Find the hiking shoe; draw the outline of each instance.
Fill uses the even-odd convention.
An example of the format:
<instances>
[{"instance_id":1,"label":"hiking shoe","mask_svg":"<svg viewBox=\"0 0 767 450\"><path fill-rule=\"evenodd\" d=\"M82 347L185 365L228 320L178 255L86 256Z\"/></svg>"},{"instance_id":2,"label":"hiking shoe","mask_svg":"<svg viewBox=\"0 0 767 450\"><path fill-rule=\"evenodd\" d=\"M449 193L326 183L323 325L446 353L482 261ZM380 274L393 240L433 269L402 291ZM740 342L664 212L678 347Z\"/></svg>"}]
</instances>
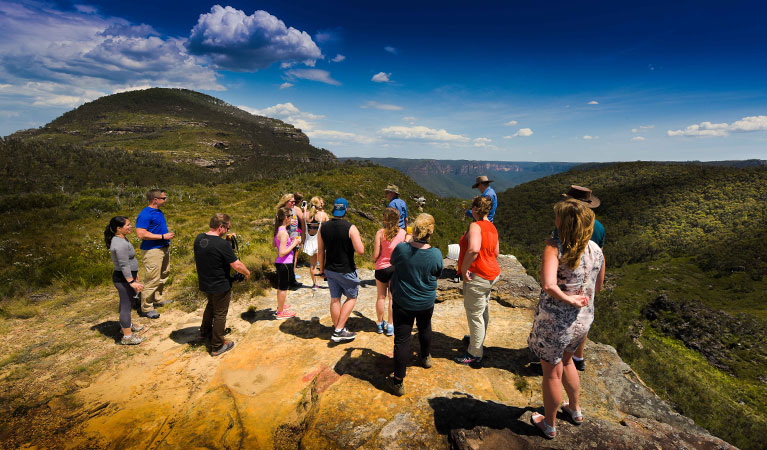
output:
<instances>
[{"instance_id":1,"label":"hiking shoe","mask_svg":"<svg viewBox=\"0 0 767 450\"><path fill-rule=\"evenodd\" d=\"M160 315L156 310L153 310L146 313L140 313L141 316L144 317L152 319L157 319L161 316Z\"/></svg>"},{"instance_id":2,"label":"hiking shoe","mask_svg":"<svg viewBox=\"0 0 767 450\"><path fill-rule=\"evenodd\" d=\"M145 326L132 324L130 328L132 332L140 332L145 329Z\"/></svg>"},{"instance_id":3,"label":"hiking shoe","mask_svg":"<svg viewBox=\"0 0 767 450\"><path fill-rule=\"evenodd\" d=\"M352 340L356 338L356 332L350 332L345 328L339 331L334 331L330 339L335 342L348 341Z\"/></svg>"},{"instance_id":4,"label":"hiking shoe","mask_svg":"<svg viewBox=\"0 0 767 450\"><path fill-rule=\"evenodd\" d=\"M579 371L585 371L586 365L585 360L575 360L573 357L573 362L575 366L575 368Z\"/></svg>"},{"instance_id":5,"label":"hiking shoe","mask_svg":"<svg viewBox=\"0 0 767 450\"><path fill-rule=\"evenodd\" d=\"M284 310L281 312L279 312L275 314L276 319L287 319L295 316L297 312L292 311Z\"/></svg>"},{"instance_id":6,"label":"hiking shoe","mask_svg":"<svg viewBox=\"0 0 767 450\"><path fill-rule=\"evenodd\" d=\"M133 334L129 336L123 336L119 343L122 345L137 345L144 341L144 338L138 336L134 334Z\"/></svg>"},{"instance_id":7,"label":"hiking shoe","mask_svg":"<svg viewBox=\"0 0 767 450\"><path fill-rule=\"evenodd\" d=\"M230 350L234 347L235 343L232 341L227 341L220 347L216 350L215 351L211 351L210 355L215 357L220 355Z\"/></svg>"},{"instance_id":8,"label":"hiking shoe","mask_svg":"<svg viewBox=\"0 0 767 450\"><path fill-rule=\"evenodd\" d=\"M394 376L390 376L386 378L387 384L393 394L397 396L401 396L405 394L404 389L403 380L397 380Z\"/></svg>"},{"instance_id":9,"label":"hiking shoe","mask_svg":"<svg viewBox=\"0 0 767 450\"><path fill-rule=\"evenodd\" d=\"M468 346L470 342L470 335L464 335L462 339L462 342L463 344Z\"/></svg>"},{"instance_id":10,"label":"hiking shoe","mask_svg":"<svg viewBox=\"0 0 767 450\"><path fill-rule=\"evenodd\" d=\"M377 333L379 334L383 334L386 326L386 322L385 321L381 321L383 322L377 323Z\"/></svg>"},{"instance_id":11,"label":"hiking shoe","mask_svg":"<svg viewBox=\"0 0 767 450\"><path fill-rule=\"evenodd\" d=\"M432 357L429 355L425 356L427 357L422 358L421 363L422 361L422 366L427 369L431 368L432 366Z\"/></svg>"},{"instance_id":12,"label":"hiking shoe","mask_svg":"<svg viewBox=\"0 0 767 450\"><path fill-rule=\"evenodd\" d=\"M470 365L481 364L483 358L479 357L476 357L467 352L463 355L454 359L454 361L460 364L466 365Z\"/></svg>"},{"instance_id":13,"label":"hiking shoe","mask_svg":"<svg viewBox=\"0 0 767 450\"><path fill-rule=\"evenodd\" d=\"M394 332L394 329L393 324L388 324L387 322L386 335L389 336L393 336Z\"/></svg>"}]
</instances>

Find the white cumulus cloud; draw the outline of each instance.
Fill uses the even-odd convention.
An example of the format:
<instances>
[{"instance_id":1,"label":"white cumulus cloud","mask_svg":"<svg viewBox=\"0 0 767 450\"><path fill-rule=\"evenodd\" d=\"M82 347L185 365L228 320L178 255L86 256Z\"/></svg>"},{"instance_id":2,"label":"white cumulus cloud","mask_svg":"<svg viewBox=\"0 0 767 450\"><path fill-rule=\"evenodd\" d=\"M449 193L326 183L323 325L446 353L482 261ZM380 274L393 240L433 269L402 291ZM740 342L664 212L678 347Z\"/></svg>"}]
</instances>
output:
<instances>
[{"instance_id":1,"label":"white cumulus cloud","mask_svg":"<svg viewBox=\"0 0 767 450\"><path fill-rule=\"evenodd\" d=\"M508 136L504 136L504 138L509 139L517 137L528 137L532 135L533 135L533 131L529 128L522 128L512 135Z\"/></svg>"},{"instance_id":2,"label":"white cumulus cloud","mask_svg":"<svg viewBox=\"0 0 767 450\"><path fill-rule=\"evenodd\" d=\"M337 55L329 61L334 62L341 62L345 60L346 58L344 55L338 54Z\"/></svg>"},{"instance_id":3,"label":"white cumulus cloud","mask_svg":"<svg viewBox=\"0 0 767 450\"><path fill-rule=\"evenodd\" d=\"M370 144L376 142L375 138L370 137L353 133L331 130L312 130L305 133L312 139L318 139L331 142L349 142L361 144Z\"/></svg>"},{"instance_id":4,"label":"white cumulus cloud","mask_svg":"<svg viewBox=\"0 0 767 450\"><path fill-rule=\"evenodd\" d=\"M389 104L379 103L375 101L369 101L360 107L366 109L370 108L374 109L390 111L399 111L404 109L403 107L393 104Z\"/></svg>"},{"instance_id":5,"label":"white cumulus cloud","mask_svg":"<svg viewBox=\"0 0 767 450\"><path fill-rule=\"evenodd\" d=\"M293 79L297 78L320 82L332 85L339 86L342 84L338 81L333 79L328 71L319 69L292 69L284 73L289 79Z\"/></svg>"},{"instance_id":6,"label":"white cumulus cloud","mask_svg":"<svg viewBox=\"0 0 767 450\"><path fill-rule=\"evenodd\" d=\"M371 81L379 83L386 83L390 82L390 79L391 73L388 73L380 72L376 74L371 78Z\"/></svg>"},{"instance_id":7,"label":"white cumulus cloud","mask_svg":"<svg viewBox=\"0 0 767 450\"><path fill-rule=\"evenodd\" d=\"M481 137L473 140L474 146L477 147L487 147L492 143L492 139L483 137Z\"/></svg>"},{"instance_id":8,"label":"white cumulus cloud","mask_svg":"<svg viewBox=\"0 0 767 450\"><path fill-rule=\"evenodd\" d=\"M506 126L513 126L518 124L518 121L514 120L512 120L505 123L503 124Z\"/></svg>"},{"instance_id":9,"label":"white cumulus cloud","mask_svg":"<svg viewBox=\"0 0 767 450\"><path fill-rule=\"evenodd\" d=\"M397 139L410 140L416 140L430 142L466 142L470 139L462 135L452 134L443 129L433 129L423 126L415 126L411 127L399 126L392 126L379 130L379 134L384 137Z\"/></svg>"},{"instance_id":10,"label":"white cumulus cloud","mask_svg":"<svg viewBox=\"0 0 767 450\"><path fill-rule=\"evenodd\" d=\"M229 6L214 5L209 13L200 15L197 23L192 29L186 46L191 54L209 57L218 68L235 71L254 71L266 68L277 62L295 63L300 62L309 66L314 66L316 60L322 58L322 53L309 34L291 27L287 27L283 21L263 10L256 11L251 15L247 15L242 11Z\"/></svg>"},{"instance_id":11,"label":"white cumulus cloud","mask_svg":"<svg viewBox=\"0 0 767 450\"><path fill-rule=\"evenodd\" d=\"M280 90L286 89L292 87L293 85L294 84L287 82L285 82L280 85Z\"/></svg>"},{"instance_id":12,"label":"white cumulus cloud","mask_svg":"<svg viewBox=\"0 0 767 450\"><path fill-rule=\"evenodd\" d=\"M632 128L631 132L633 133L637 133L642 132L645 130L654 128L654 125L647 125L645 126L641 125L637 128Z\"/></svg>"},{"instance_id":13,"label":"white cumulus cloud","mask_svg":"<svg viewBox=\"0 0 767 450\"><path fill-rule=\"evenodd\" d=\"M596 105L600 103L599 102L594 100L590 101L586 104L592 105Z\"/></svg>"},{"instance_id":14,"label":"white cumulus cloud","mask_svg":"<svg viewBox=\"0 0 767 450\"><path fill-rule=\"evenodd\" d=\"M261 110L243 105L237 107L252 114L279 119L291 124L304 131L315 129L314 121L325 118L325 116L302 111L290 102L279 104Z\"/></svg>"},{"instance_id":15,"label":"white cumulus cloud","mask_svg":"<svg viewBox=\"0 0 767 450\"><path fill-rule=\"evenodd\" d=\"M642 141L646 140L646 138L641 136L636 136L631 139L633 141Z\"/></svg>"},{"instance_id":16,"label":"white cumulus cloud","mask_svg":"<svg viewBox=\"0 0 767 450\"><path fill-rule=\"evenodd\" d=\"M723 123L713 123L708 121L691 125L683 129L677 130L667 130L667 136L704 137L722 137L727 136L731 133L761 131L767 131L767 115L761 115L759 116L751 116L745 117L731 124Z\"/></svg>"}]
</instances>

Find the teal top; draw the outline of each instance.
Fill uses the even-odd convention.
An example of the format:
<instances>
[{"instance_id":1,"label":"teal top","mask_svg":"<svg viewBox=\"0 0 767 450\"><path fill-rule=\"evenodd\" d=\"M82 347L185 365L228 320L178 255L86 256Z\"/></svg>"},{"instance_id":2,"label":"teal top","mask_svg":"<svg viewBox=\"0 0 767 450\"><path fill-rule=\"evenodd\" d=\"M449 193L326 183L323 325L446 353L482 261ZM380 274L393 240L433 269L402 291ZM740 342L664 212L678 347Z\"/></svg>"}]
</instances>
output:
<instances>
[{"instance_id":1,"label":"teal top","mask_svg":"<svg viewBox=\"0 0 767 450\"><path fill-rule=\"evenodd\" d=\"M407 243L401 243L395 247L391 257L391 263L394 268L394 273L392 277L390 286L393 300L400 308L411 311L420 311L433 307L436 297L437 280L443 268L443 258L440 250L433 247L426 249L419 249Z\"/></svg>"}]
</instances>

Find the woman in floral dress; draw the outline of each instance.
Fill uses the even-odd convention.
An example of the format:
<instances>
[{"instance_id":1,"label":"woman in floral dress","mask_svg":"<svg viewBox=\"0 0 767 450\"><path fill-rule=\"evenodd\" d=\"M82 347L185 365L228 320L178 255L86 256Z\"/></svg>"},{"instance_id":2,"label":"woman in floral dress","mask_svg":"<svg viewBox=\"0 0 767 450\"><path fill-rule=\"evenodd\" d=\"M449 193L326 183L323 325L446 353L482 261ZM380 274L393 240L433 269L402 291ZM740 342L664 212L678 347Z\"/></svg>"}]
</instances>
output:
<instances>
[{"instance_id":1,"label":"woman in floral dress","mask_svg":"<svg viewBox=\"0 0 767 450\"><path fill-rule=\"evenodd\" d=\"M605 268L603 253L597 244L590 240L595 219L592 211L581 202L571 199L558 202L554 207L558 237L547 240L543 256L540 276L542 287L539 303L536 310L534 322L528 341L529 348L539 357L543 370L542 386L545 415L533 414L531 420L546 438L552 439L556 436L555 417L561 402L563 384L570 403L562 403L562 411L578 426L583 420L579 403L580 382L578 373L572 361L572 354L586 337L594 317L594 295L602 288Z\"/></svg>"}]
</instances>

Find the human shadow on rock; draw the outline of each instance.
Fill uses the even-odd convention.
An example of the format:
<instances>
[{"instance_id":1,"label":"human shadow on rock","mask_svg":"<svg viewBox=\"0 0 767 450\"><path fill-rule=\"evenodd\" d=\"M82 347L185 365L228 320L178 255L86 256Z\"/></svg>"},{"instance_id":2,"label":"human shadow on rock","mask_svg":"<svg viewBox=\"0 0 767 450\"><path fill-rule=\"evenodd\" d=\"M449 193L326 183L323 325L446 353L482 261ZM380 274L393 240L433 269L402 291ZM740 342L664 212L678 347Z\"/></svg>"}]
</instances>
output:
<instances>
[{"instance_id":1,"label":"human shadow on rock","mask_svg":"<svg viewBox=\"0 0 767 450\"><path fill-rule=\"evenodd\" d=\"M520 408L492 401L483 401L475 398L469 394L454 391L453 397L434 397L427 401L434 411L435 427L440 434L448 436L453 429L471 429L478 426L482 426L494 429L508 429L517 434L533 436L539 434L531 425L520 419L525 412L534 408Z\"/></svg>"},{"instance_id":2,"label":"human shadow on rock","mask_svg":"<svg viewBox=\"0 0 767 450\"><path fill-rule=\"evenodd\" d=\"M334 366L334 371L339 375L348 375L369 383L378 390L388 392L386 387L385 376L393 370L393 360L388 356L368 348L354 347L344 348L345 353Z\"/></svg>"},{"instance_id":3,"label":"human shadow on rock","mask_svg":"<svg viewBox=\"0 0 767 450\"><path fill-rule=\"evenodd\" d=\"M269 308L258 310L250 310L246 311L241 314L241 318L246 321L252 324L258 321L269 320L276 320L275 313L274 309Z\"/></svg>"},{"instance_id":4,"label":"human shadow on rock","mask_svg":"<svg viewBox=\"0 0 767 450\"><path fill-rule=\"evenodd\" d=\"M283 333L290 334L303 339L328 339L328 346L333 347L342 344L348 343L350 341L334 342L329 340L333 332L333 327L321 324L319 318L315 316L309 320L305 320L295 317L286 320L278 327ZM362 331L371 331L375 329L375 322L356 311L349 318L346 323L346 328L353 332Z\"/></svg>"},{"instance_id":5,"label":"human shadow on rock","mask_svg":"<svg viewBox=\"0 0 767 450\"><path fill-rule=\"evenodd\" d=\"M521 376L535 376L541 374L539 362L533 353L526 347L517 349L501 347L485 347L482 363L477 367L503 369ZM462 339L458 339L439 332L433 331L432 336L431 354L433 358L442 358L451 360L464 354L467 346L463 343Z\"/></svg>"},{"instance_id":6,"label":"human shadow on rock","mask_svg":"<svg viewBox=\"0 0 767 450\"><path fill-rule=\"evenodd\" d=\"M90 330L97 331L106 337L113 339L115 343L119 343L123 335L121 327L119 321L109 320L90 327Z\"/></svg>"}]
</instances>

